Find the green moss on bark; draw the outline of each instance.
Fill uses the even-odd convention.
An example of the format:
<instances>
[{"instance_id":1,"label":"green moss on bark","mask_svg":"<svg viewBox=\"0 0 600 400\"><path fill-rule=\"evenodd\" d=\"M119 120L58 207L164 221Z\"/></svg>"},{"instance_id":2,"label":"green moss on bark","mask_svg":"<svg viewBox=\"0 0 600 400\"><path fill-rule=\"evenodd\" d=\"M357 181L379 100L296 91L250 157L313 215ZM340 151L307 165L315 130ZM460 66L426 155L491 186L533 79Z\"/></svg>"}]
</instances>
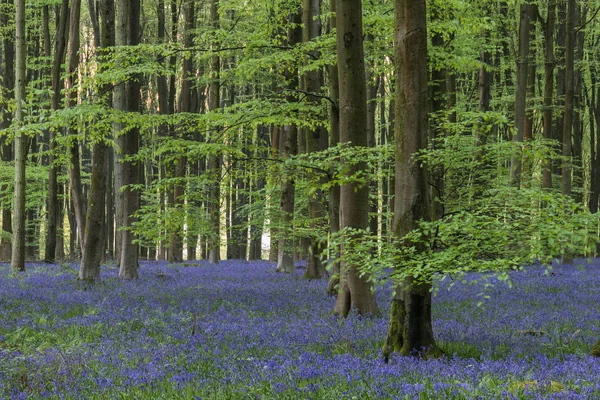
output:
<instances>
[{"instance_id":1,"label":"green moss on bark","mask_svg":"<svg viewBox=\"0 0 600 400\"><path fill-rule=\"evenodd\" d=\"M383 348L383 354L385 362L387 363L391 354L396 351L401 351L403 344L403 332L404 328L403 324L406 314L403 301L398 299L393 299L392 301L390 313L390 323L387 336Z\"/></svg>"},{"instance_id":2,"label":"green moss on bark","mask_svg":"<svg viewBox=\"0 0 600 400\"><path fill-rule=\"evenodd\" d=\"M600 357L600 339L595 345L592 350L591 353L591 355L596 357Z\"/></svg>"}]
</instances>

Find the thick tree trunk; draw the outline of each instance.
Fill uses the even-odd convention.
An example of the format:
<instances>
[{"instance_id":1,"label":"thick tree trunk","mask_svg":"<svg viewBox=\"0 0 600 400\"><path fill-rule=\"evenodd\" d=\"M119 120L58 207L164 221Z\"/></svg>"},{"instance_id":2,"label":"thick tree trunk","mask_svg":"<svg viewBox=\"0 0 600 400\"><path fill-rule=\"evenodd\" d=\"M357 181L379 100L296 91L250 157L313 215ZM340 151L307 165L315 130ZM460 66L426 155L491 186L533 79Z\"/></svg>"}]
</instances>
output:
<instances>
[{"instance_id":1,"label":"thick tree trunk","mask_svg":"<svg viewBox=\"0 0 600 400\"><path fill-rule=\"evenodd\" d=\"M367 143L366 131L367 109L366 87L362 24L362 2L358 0L339 0L337 4L337 47L339 86L340 130L340 142L352 147L366 147ZM369 225L369 189L368 185L353 182L342 185L340 193L341 229L367 229ZM355 308L359 314L367 315L379 313L368 274L361 274L360 267L345 260L341 261L341 274L347 274L347 279L351 300L351 306ZM366 163L345 159L344 163L349 175L366 172L368 167ZM340 315L347 315L351 308L335 309ZM345 250L342 245L342 255ZM341 284L340 290L345 290ZM343 304L347 306L347 301Z\"/></svg>"},{"instance_id":2,"label":"thick tree trunk","mask_svg":"<svg viewBox=\"0 0 600 400\"><path fill-rule=\"evenodd\" d=\"M431 200L427 184L428 180L427 172L423 166L412 158L413 154L426 147L428 127L427 104L427 37L426 0L396 0L395 58L398 72L396 94L397 109L395 126L396 146L395 160L396 170L396 182L394 224L394 231L398 238L402 238L417 227L418 220L431 220ZM431 284L426 282L416 283L411 276L403 282L398 282L392 303L389 329L383 351L386 360L392 352L397 351L404 355L421 352L426 356L436 356L442 352L437 348L433 335L431 321Z\"/></svg>"},{"instance_id":3,"label":"thick tree trunk","mask_svg":"<svg viewBox=\"0 0 600 400\"><path fill-rule=\"evenodd\" d=\"M14 140L15 146L14 198L13 203L13 233L11 263L11 268L15 271L25 271L25 189L26 147L27 139L22 132L16 131ZM15 93L16 109L14 117L14 122L18 129L23 122L23 104L25 100L26 78L26 56L27 50L26 46L25 17L25 0L16 0L15 29Z\"/></svg>"}]
</instances>

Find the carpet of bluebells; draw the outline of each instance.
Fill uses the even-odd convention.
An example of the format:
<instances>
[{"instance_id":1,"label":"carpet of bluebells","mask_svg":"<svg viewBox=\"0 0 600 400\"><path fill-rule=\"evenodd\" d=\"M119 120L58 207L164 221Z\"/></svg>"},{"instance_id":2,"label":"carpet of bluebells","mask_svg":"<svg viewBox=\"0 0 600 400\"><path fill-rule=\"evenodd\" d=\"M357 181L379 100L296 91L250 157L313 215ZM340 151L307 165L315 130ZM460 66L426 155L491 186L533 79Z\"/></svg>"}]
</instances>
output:
<instances>
[{"instance_id":1,"label":"carpet of bluebells","mask_svg":"<svg viewBox=\"0 0 600 400\"><path fill-rule=\"evenodd\" d=\"M305 280L275 273L273 263L228 261L214 267L200 262L170 265L165 262L142 262L138 281L119 281L115 266L103 266L101 283L91 287L77 280L76 265L27 264L27 273L13 276L8 265L0 263L0 398L147 399L460 399L513 398L600 399L600 360L587 355L600 335L600 260L553 267L551 274L543 267L531 267L511 275L513 289L501 282L482 283L477 274L460 281L443 280L434 299L433 319L436 338L448 357L428 361L394 355L386 365L381 358L381 347L388 325L390 290L385 284L376 290L383 316L367 319L352 315L343 321L332 316L333 300L325 294L326 280Z\"/></svg>"}]
</instances>

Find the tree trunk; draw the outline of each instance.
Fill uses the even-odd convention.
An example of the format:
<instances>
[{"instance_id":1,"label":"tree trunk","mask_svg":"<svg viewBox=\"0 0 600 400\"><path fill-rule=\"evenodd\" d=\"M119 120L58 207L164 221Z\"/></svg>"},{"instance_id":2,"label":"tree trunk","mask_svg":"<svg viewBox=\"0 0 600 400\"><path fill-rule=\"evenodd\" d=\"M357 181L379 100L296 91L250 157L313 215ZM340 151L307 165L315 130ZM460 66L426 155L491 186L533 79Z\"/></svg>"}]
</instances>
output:
<instances>
[{"instance_id":1,"label":"tree trunk","mask_svg":"<svg viewBox=\"0 0 600 400\"><path fill-rule=\"evenodd\" d=\"M17 130L14 137L15 147L14 197L13 204L13 233L11 263L11 268L15 271L25 271L25 189L26 148L27 138L22 133ZM26 78L26 54L27 50L26 46L25 17L25 0L16 0L15 29L15 93L16 109L14 118L14 122L17 129L23 124L23 104L25 100Z\"/></svg>"},{"instance_id":2,"label":"tree trunk","mask_svg":"<svg viewBox=\"0 0 600 400\"><path fill-rule=\"evenodd\" d=\"M325 267L321 261L321 257L325 244L319 236L323 230L327 211L324 204L325 200L324 192L318 189L308 195L308 217L311 231L315 232L314 236L309 237L309 251L306 271L304 277L311 279L319 278L325 274ZM320 8L320 0L303 0L303 12L302 16L303 30L303 42L309 42L321 35ZM327 131L323 127L306 128L306 153L312 153L322 151L326 149L328 145ZM323 85L323 73L319 70L305 72L303 77L304 89L308 94L319 94ZM309 95L307 100L317 107L321 101L319 97ZM322 173L316 180L321 183L325 182ZM311 53L311 57L318 58L319 54L315 51ZM320 173L310 170L308 174Z\"/></svg>"},{"instance_id":3,"label":"tree trunk","mask_svg":"<svg viewBox=\"0 0 600 400\"><path fill-rule=\"evenodd\" d=\"M70 43L68 57L68 74L66 82L66 86L68 102L68 107L75 107L77 104L77 92L75 82L77 78L77 73L79 62L80 38L79 40L80 29L81 0L73 0L71 6L70 14L69 33ZM75 215L77 222L77 236L81 250L83 251L85 224L85 201L82 187L81 178L79 146L78 141L74 139L69 146L70 164L69 168L71 188L71 194L75 209ZM76 137L76 132L75 128L68 128L70 137Z\"/></svg>"},{"instance_id":4,"label":"tree trunk","mask_svg":"<svg viewBox=\"0 0 600 400\"><path fill-rule=\"evenodd\" d=\"M515 97L515 126L516 132L512 141L520 143L524 141L525 123L526 117L525 113L526 109L527 77L529 63L530 33L533 26L531 22L534 14L534 7L530 4L521 4L520 9L519 41L518 52ZM517 152L511 157L510 183L518 188L521 184L522 160L521 152L515 150Z\"/></svg>"},{"instance_id":5,"label":"tree trunk","mask_svg":"<svg viewBox=\"0 0 600 400\"><path fill-rule=\"evenodd\" d=\"M8 36L3 39L3 48L4 74L2 78L2 84L5 90L7 99L14 99L15 80L14 61L15 53L14 40ZM12 220L11 209L5 205L2 210L2 228L3 234L0 243L0 260L8 262L11 258L11 241L8 236L12 233ZM9 162L13 160L12 144L7 144L6 137L0 138L0 150L2 153L2 161ZM10 111L3 106L0 125L3 130L10 126L12 116ZM8 25L9 18L8 5L0 17L0 23L4 26ZM2 185L2 191L6 189L6 185Z\"/></svg>"},{"instance_id":6,"label":"tree trunk","mask_svg":"<svg viewBox=\"0 0 600 400\"><path fill-rule=\"evenodd\" d=\"M92 154L92 169L86 219L86 226L82 248L82 257L79 274L80 279L93 282L100 279L100 265L103 258L104 244L105 207L107 180L106 167L107 163L108 147L102 138L94 144ZM94 31L95 35L100 35L94 41L101 43L96 55L101 55L105 49L115 45L114 17L114 0L101 0L99 9L102 21L102 31ZM98 60L101 70L106 68L102 63L102 59L98 56ZM105 85L102 92L110 92L110 85ZM107 103L110 105L110 98ZM93 4L89 5L93 8Z\"/></svg>"},{"instance_id":7,"label":"tree trunk","mask_svg":"<svg viewBox=\"0 0 600 400\"><path fill-rule=\"evenodd\" d=\"M427 187L428 178L426 169L411 156L427 146L428 119L427 112L427 37L426 0L396 0L395 58L398 71L396 93L396 104L397 108L395 128L396 144L395 160L396 172L396 182L394 224L394 231L398 238L402 238L417 227L418 221L431 219L430 193ZM392 352L398 351L405 356L420 351L425 356L436 356L441 353L434 341L431 320L431 283L415 283L410 276L403 282L398 282L392 302L389 329L383 352L386 360Z\"/></svg>"},{"instance_id":8,"label":"tree trunk","mask_svg":"<svg viewBox=\"0 0 600 400\"><path fill-rule=\"evenodd\" d=\"M340 138L339 123L339 81L337 65L328 66L329 87L330 95L332 102L330 109L330 147L335 148L339 143ZM336 245L329 256L333 263L331 267L332 271L328 284L327 293L332 296L341 296L339 308L339 315L346 307L346 303L350 298L345 294L340 295L339 293L344 293L348 290L342 292L338 290L341 281L339 256L340 249ZM330 237L336 237L340 229L340 186L334 183L329 190L329 209ZM336 0L330 0L330 10L332 14L330 21L330 30L336 29L336 20L335 16L336 8ZM330 170L332 174L336 171L333 165Z\"/></svg>"},{"instance_id":9,"label":"tree trunk","mask_svg":"<svg viewBox=\"0 0 600 400\"><path fill-rule=\"evenodd\" d=\"M217 264L220 260L220 199L221 195L220 191L221 167L221 155L209 155L207 165L208 169L212 175L213 181L209 190L209 199L208 203L210 223L212 231L208 236L207 240L208 244L208 261L212 264ZM211 57L210 64L210 68L211 82L209 88L209 98L208 102L209 112L217 110L220 105L220 58L216 53ZM219 25L218 4L218 0L210 0L210 21L213 29L218 29ZM218 128L210 140L215 143L218 139ZM216 47L216 42L210 46Z\"/></svg>"},{"instance_id":10,"label":"tree trunk","mask_svg":"<svg viewBox=\"0 0 600 400\"><path fill-rule=\"evenodd\" d=\"M120 230L121 242L119 270L119 277L126 279L138 278L138 245L133 243L134 235L130 228L134 220L134 214L139 206L139 192L130 186L139 183L139 170L137 164L124 158L137 154L139 147L139 127L128 127L125 132L121 132L117 138L116 142L121 152L121 158L117 164L116 173L119 177L120 205L120 219L117 225ZM134 46L139 44L139 36L140 4L139 0L126 0L118 3L117 30L116 39L117 45L123 45ZM139 113L140 93L139 82L130 79L125 85L124 92L115 91L115 108L134 113Z\"/></svg>"},{"instance_id":11,"label":"tree trunk","mask_svg":"<svg viewBox=\"0 0 600 400\"><path fill-rule=\"evenodd\" d=\"M545 56L544 79L544 101L543 124L543 137L548 140L553 138L552 126L553 122L553 108L554 74L554 31L556 19L556 0L550 0L548 3L548 9L546 22L544 28L544 48ZM548 160L543 160L543 168L542 187L548 189L552 189L552 173L551 162Z\"/></svg>"},{"instance_id":12,"label":"tree trunk","mask_svg":"<svg viewBox=\"0 0 600 400\"><path fill-rule=\"evenodd\" d=\"M46 236L45 257L45 261L49 263L55 262L56 256L59 209L57 173L57 168L55 165L55 160L56 144L55 140L56 132L49 130L49 150L48 154L49 172L48 195L48 212ZM54 111L60 109L61 97L61 88L63 84L63 79L61 79L61 66L64 60L68 38L68 34L69 0L62 0L54 45L54 55L51 73L51 83L52 91L50 108Z\"/></svg>"},{"instance_id":13,"label":"tree trunk","mask_svg":"<svg viewBox=\"0 0 600 400\"><path fill-rule=\"evenodd\" d=\"M281 179L280 216L279 225L285 232L279 232L280 236L278 244L278 259L276 271L290 273L295 276L296 272L294 264L294 241L290 234L295 209L294 205L295 191L295 183L292 177L285 173ZM282 160L298 154L298 128L294 125L284 125L280 132L280 142L279 153ZM287 30L287 45L292 47L300 43L302 37L302 33L299 27L301 20L300 10L299 7L291 14L289 22L293 25ZM296 68L287 68L284 74L288 87L292 91L297 90L298 86L298 72ZM288 101L294 101L293 97L288 97Z\"/></svg>"},{"instance_id":14,"label":"tree trunk","mask_svg":"<svg viewBox=\"0 0 600 400\"><path fill-rule=\"evenodd\" d=\"M567 0L566 30L565 53L565 99L563 123L562 138L562 155L567 159L572 158L572 137L573 125L575 72L574 67L575 43L575 12L576 4L575 0ZM572 188L571 168L570 161L564 161L561 173L561 186L563 195L570 195Z\"/></svg>"},{"instance_id":15,"label":"tree trunk","mask_svg":"<svg viewBox=\"0 0 600 400\"><path fill-rule=\"evenodd\" d=\"M576 186L582 189L575 192L573 196L576 202L583 203L584 182L583 147L583 119L582 104L583 76L581 67L574 68L574 87L573 108L572 131L572 145L573 163L577 166L573 171L573 179ZM575 45L573 63L575 64L583 60L585 34L585 30L579 28L574 36ZM581 6L575 5L575 16L574 27L581 26L582 22L586 20L585 10L582 11Z\"/></svg>"},{"instance_id":16,"label":"tree trunk","mask_svg":"<svg viewBox=\"0 0 600 400\"><path fill-rule=\"evenodd\" d=\"M270 237L269 262L278 263L278 238L279 231L277 227L278 223L278 217L276 212L270 211L269 216L269 231ZM281 127L272 124L271 129L271 155L274 159L279 156L281 130ZM276 199L272 197L269 202L269 210L273 210L280 207L279 206ZM271 181L276 181L279 175L275 173L270 176Z\"/></svg>"},{"instance_id":17,"label":"tree trunk","mask_svg":"<svg viewBox=\"0 0 600 400\"><path fill-rule=\"evenodd\" d=\"M358 0L339 0L337 4L337 54L338 60L340 123L340 142L351 147L366 147L367 143L366 131L367 109L365 70L362 25L362 2ZM340 193L341 229L368 229L369 223L369 185L352 182L342 185ZM378 314L378 310L368 274L361 274L359 266L342 259L341 268L341 274L346 274L351 301L351 306L355 308L360 315ZM366 173L368 166L363 162L357 162L346 159L342 161L348 174ZM343 310L334 310L343 316L348 314L351 308L345 306ZM345 250L342 245L342 255Z\"/></svg>"},{"instance_id":18,"label":"tree trunk","mask_svg":"<svg viewBox=\"0 0 600 400\"><path fill-rule=\"evenodd\" d=\"M282 179L282 185L280 201L280 225L285 230L291 230L290 227L293 222L294 210L295 184L294 179L286 175ZM278 246L278 252L277 271L288 273L295 275L296 271L294 264L293 250L292 245L293 241L289 236L289 232L279 232L280 236ZM296 154L297 150L297 129L295 125L287 125L282 128L281 147L280 155L282 159L288 158Z\"/></svg>"}]
</instances>

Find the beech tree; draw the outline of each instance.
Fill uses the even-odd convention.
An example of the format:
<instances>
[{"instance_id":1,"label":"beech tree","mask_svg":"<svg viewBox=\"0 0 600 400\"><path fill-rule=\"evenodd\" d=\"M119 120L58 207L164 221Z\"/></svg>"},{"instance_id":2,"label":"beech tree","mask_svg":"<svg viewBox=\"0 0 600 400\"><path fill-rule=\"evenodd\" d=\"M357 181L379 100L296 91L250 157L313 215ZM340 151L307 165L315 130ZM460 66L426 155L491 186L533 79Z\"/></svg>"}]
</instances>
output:
<instances>
[{"instance_id":1,"label":"beech tree","mask_svg":"<svg viewBox=\"0 0 600 400\"><path fill-rule=\"evenodd\" d=\"M413 158L416 153L426 147L428 127L427 105L428 101L427 50L427 18L425 0L396 0L395 5L396 28L394 38L397 77L396 96L396 121L394 126L396 143L395 157L396 163L394 220L394 232L400 239L415 229L419 221L431 219L431 200L428 188L427 171L423 165ZM394 351L399 351L404 355L423 350L435 356L440 353L436 346L432 330L431 317L431 285L425 282L415 282L413 277L408 276L405 280L396 284L390 312L390 326L384 348L385 359ZM424 246L407 241L406 246Z\"/></svg>"},{"instance_id":2,"label":"beech tree","mask_svg":"<svg viewBox=\"0 0 600 400\"><path fill-rule=\"evenodd\" d=\"M118 233L121 237L120 245L119 272L119 277L127 279L138 278L138 246L134 241L134 235L132 228L135 213L139 206L139 191L134 187L139 181L139 167L133 158L139 151L139 127L133 124L129 126L124 126L120 132L116 132L116 142L119 148L115 171L118 178L114 181L119 183L116 187L116 192L119 193L116 205L119 212L117 221ZM116 31L116 46L134 46L140 43L140 0L126 0L118 3ZM132 113L138 113L140 106L140 88L139 83L135 78L130 76L127 82L116 89L114 95L114 107L119 110Z\"/></svg>"},{"instance_id":3,"label":"beech tree","mask_svg":"<svg viewBox=\"0 0 600 400\"><path fill-rule=\"evenodd\" d=\"M336 5L336 33L339 85L340 143L353 147L367 147L366 127L367 115L367 105L362 20L362 0L337 0ZM334 311L338 315L347 315L353 307L361 314L376 314L378 310L368 274L360 274L359 266L342 258L340 269L340 278L339 291ZM369 185L365 182L351 181L343 184L340 191L340 229L350 236L353 229L366 229L369 225ZM367 171L367 163L346 158L342 161L345 173L350 176ZM345 252L344 244L340 252Z\"/></svg>"},{"instance_id":4,"label":"beech tree","mask_svg":"<svg viewBox=\"0 0 600 400\"><path fill-rule=\"evenodd\" d=\"M24 106L26 90L26 33L25 10L25 0L15 0L15 94L16 108L13 123L15 130L14 140L15 156L13 215L13 232L11 262L11 268L16 271L25 271L25 190L26 182L25 178L27 137L25 135L23 110Z\"/></svg>"}]
</instances>

